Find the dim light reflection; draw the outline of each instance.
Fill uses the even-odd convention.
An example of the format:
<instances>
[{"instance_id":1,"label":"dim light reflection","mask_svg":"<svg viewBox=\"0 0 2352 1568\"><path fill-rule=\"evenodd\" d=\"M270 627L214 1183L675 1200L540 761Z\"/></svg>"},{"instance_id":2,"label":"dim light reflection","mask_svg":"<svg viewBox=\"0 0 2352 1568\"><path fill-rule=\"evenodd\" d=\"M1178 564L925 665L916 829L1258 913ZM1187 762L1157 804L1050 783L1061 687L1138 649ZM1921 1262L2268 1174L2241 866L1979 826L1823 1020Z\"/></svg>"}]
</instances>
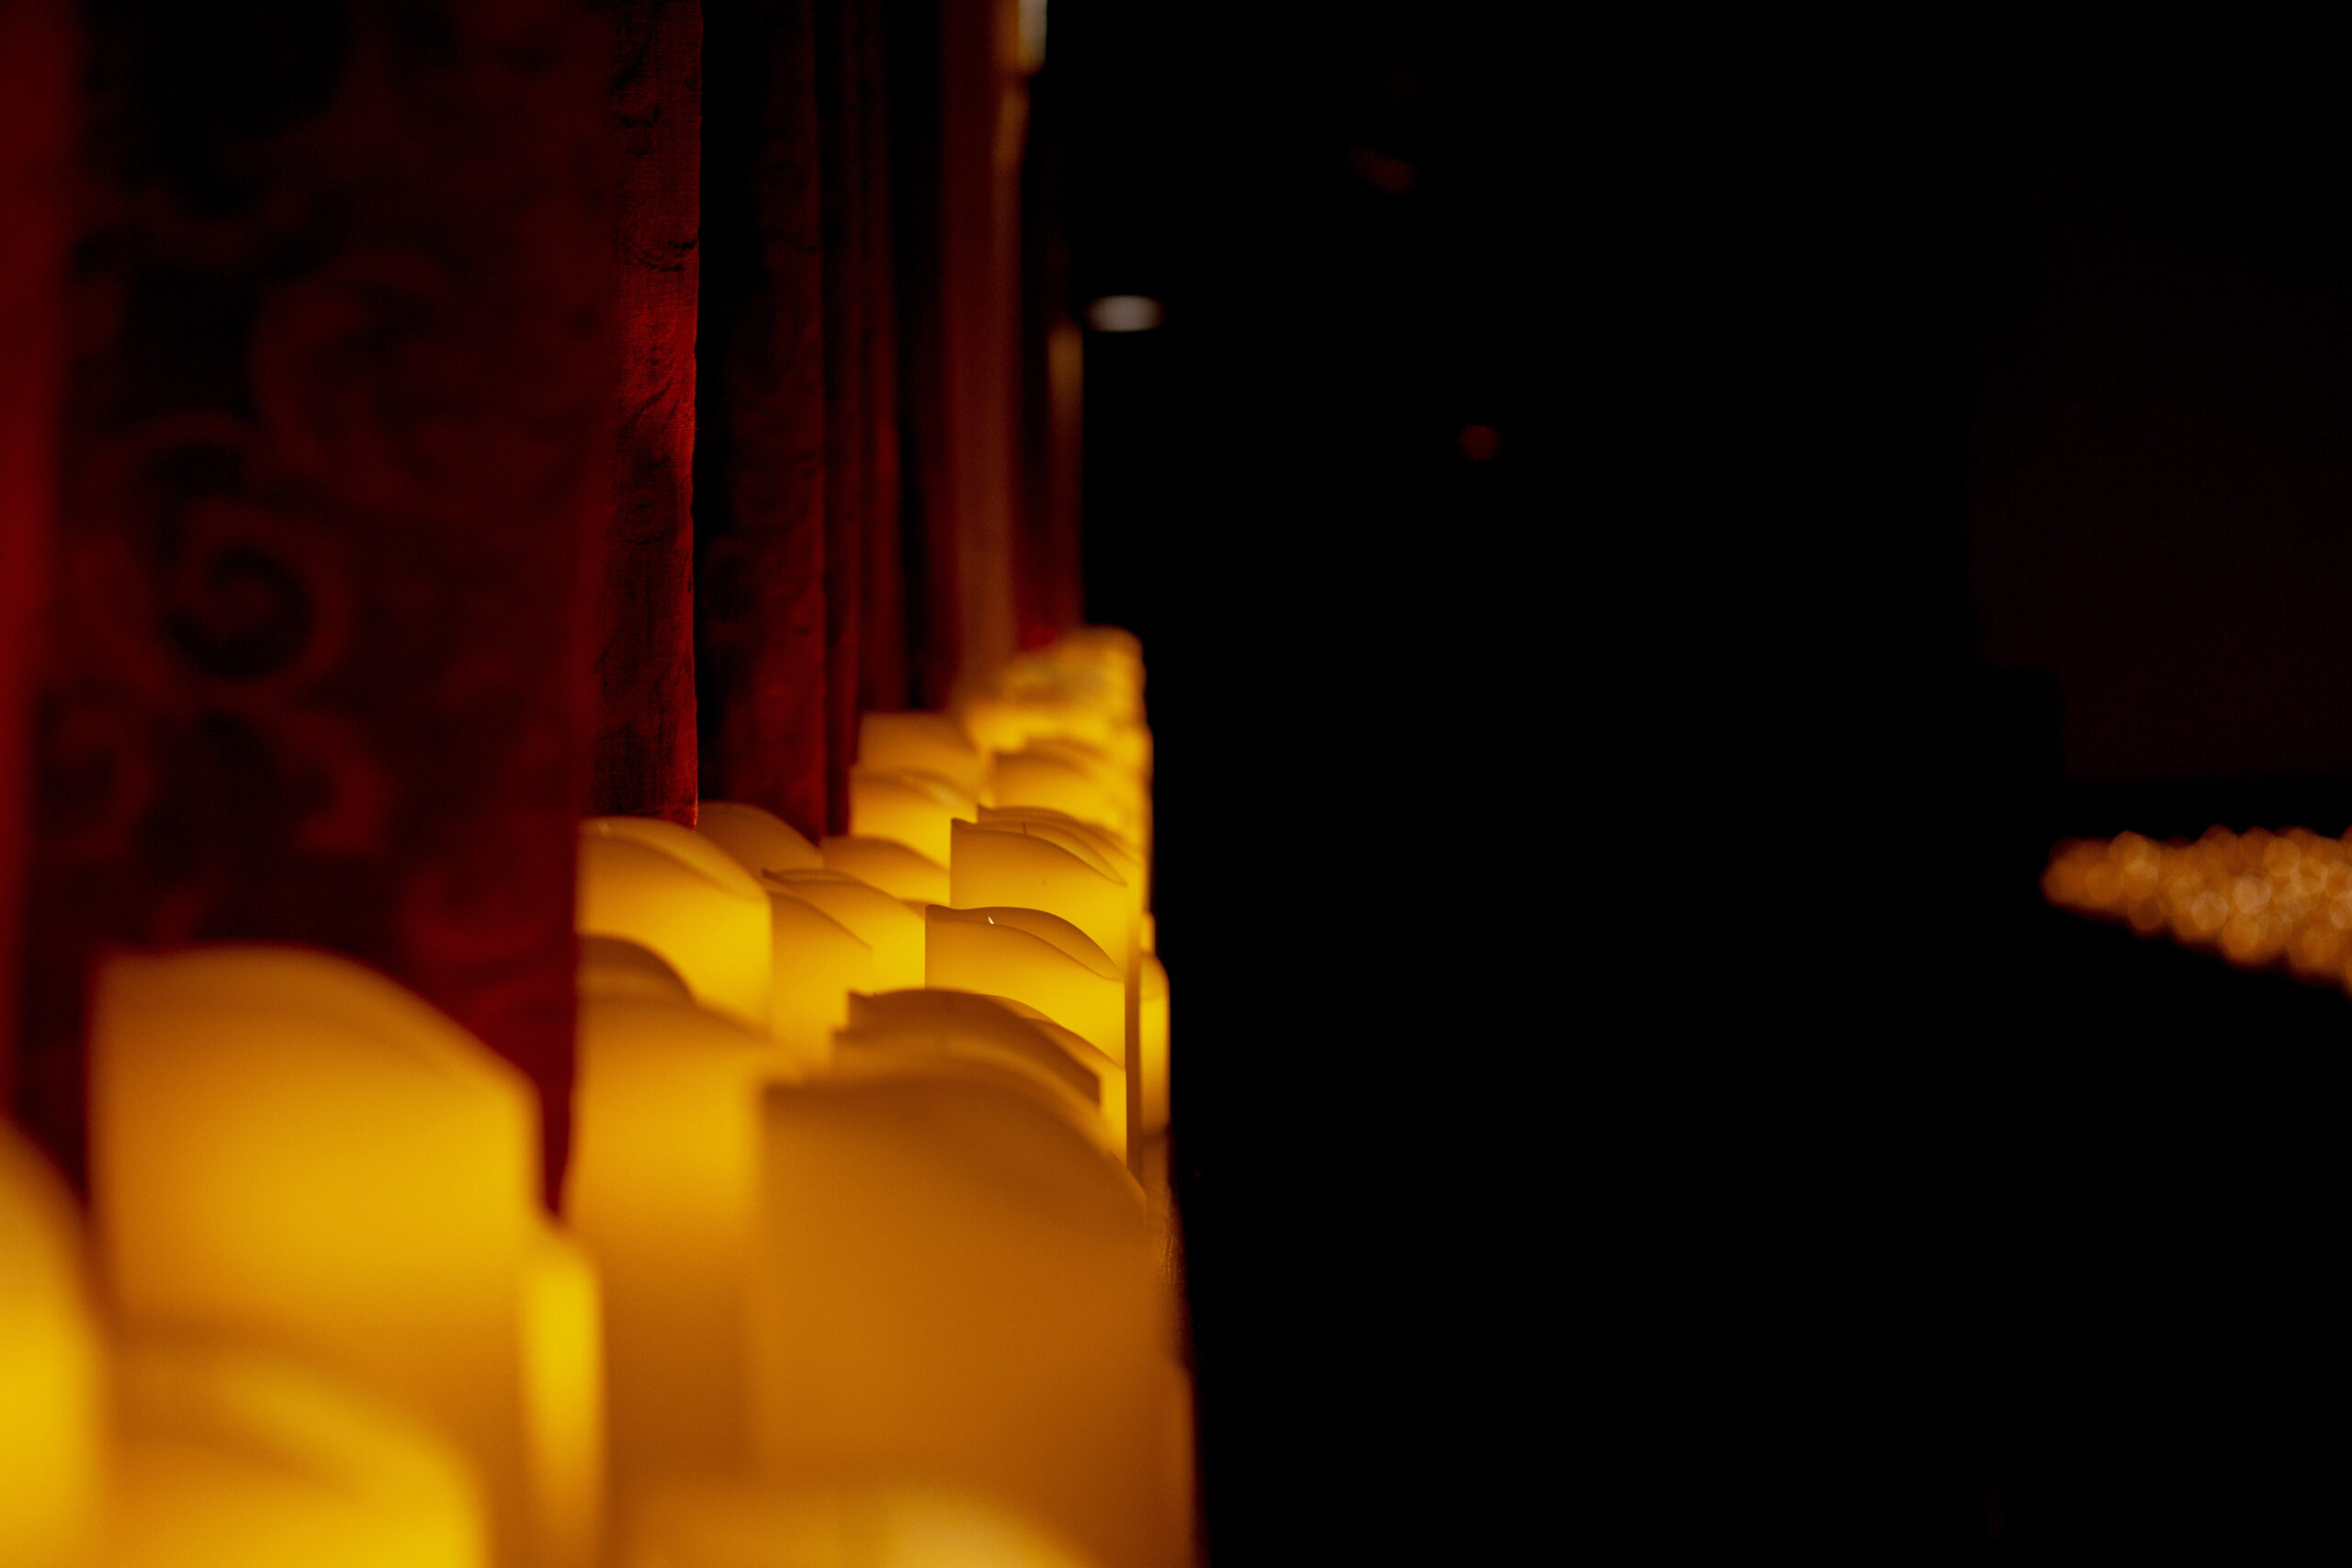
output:
<instances>
[{"instance_id":1,"label":"dim light reflection","mask_svg":"<svg viewBox=\"0 0 2352 1568\"><path fill-rule=\"evenodd\" d=\"M2216 826L2198 840L2160 843L2129 830L2111 839L2070 840L2055 846L2042 878L2042 891L2052 905L2088 916L2120 921L2144 936L2166 936L2184 944L2212 950L2241 968L2283 966L2304 979L2352 988L2352 842L2299 828L2239 833Z\"/></svg>"}]
</instances>

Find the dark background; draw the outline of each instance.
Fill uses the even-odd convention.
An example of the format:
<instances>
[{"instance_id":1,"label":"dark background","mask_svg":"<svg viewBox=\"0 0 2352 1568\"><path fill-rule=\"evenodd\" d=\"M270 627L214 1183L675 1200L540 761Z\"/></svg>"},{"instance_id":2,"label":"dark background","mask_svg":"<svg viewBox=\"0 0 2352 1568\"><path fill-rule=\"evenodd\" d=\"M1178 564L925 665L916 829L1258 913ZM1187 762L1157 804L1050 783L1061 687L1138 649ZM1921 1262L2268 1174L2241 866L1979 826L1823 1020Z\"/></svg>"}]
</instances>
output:
<instances>
[{"instance_id":1,"label":"dark background","mask_svg":"<svg viewBox=\"0 0 2352 1568\"><path fill-rule=\"evenodd\" d=\"M1035 97L1033 132L1065 148L1075 303L1112 291L1164 299L1164 328L1087 344L1088 611L1143 635L1160 751L1159 906L1182 1043L1175 1099L1210 1546L1218 1564L1482 1554L1724 1529L1801 1547L1849 1539L1915 1562L2346 1546L2346 999L2048 911L2035 878L2060 836L2352 822L2352 631L2335 607L2352 557L2351 111L2310 40L2217 29L2080 32L1939 16L1868 34L1535 35L1485 6L1375 5L1254 14L1063 0ZM1500 436L1485 463L1457 444L1473 423Z\"/></svg>"}]
</instances>

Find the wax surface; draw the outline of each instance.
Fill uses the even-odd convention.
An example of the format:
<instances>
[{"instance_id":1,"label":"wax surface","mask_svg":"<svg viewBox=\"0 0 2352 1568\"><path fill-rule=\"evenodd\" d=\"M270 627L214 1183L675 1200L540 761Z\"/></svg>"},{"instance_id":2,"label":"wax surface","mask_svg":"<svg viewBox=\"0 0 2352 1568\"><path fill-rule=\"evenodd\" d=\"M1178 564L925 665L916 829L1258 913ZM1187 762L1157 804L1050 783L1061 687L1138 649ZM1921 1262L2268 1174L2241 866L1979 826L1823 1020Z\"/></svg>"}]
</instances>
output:
<instances>
[{"instance_id":1,"label":"wax surface","mask_svg":"<svg viewBox=\"0 0 2352 1568\"><path fill-rule=\"evenodd\" d=\"M45 1161L14 1129L0 1122L0 1568L74 1562L94 1538L102 1501L105 1353L89 1292L81 1228L70 1196Z\"/></svg>"}]
</instances>

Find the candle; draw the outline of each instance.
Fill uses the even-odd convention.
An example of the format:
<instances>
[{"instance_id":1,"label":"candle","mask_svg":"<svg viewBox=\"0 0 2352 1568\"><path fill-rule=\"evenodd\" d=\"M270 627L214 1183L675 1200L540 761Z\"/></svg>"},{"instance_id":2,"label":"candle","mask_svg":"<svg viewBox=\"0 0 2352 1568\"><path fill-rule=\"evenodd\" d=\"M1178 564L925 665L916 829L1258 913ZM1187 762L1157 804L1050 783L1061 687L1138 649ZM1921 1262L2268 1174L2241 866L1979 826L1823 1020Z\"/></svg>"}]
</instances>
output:
<instances>
[{"instance_id":1,"label":"candle","mask_svg":"<svg viewBox=\"0 0 2352 1568\"><path fill-rule=\"evenodd\" d=\"M949 896L947 867L902 843L888 839L850 836L827 836L820 844L825 867L853 875L902 900L916 904L945 903Z\"/></svg>"},{"instance_id":2,"label":"candle","mask_svg":"<svg viewBox=\"0 0 2352 1568\"><path fill-rule=\"evenodd\" d=\"M754 875L766 872L820 868L824 863L818 847L776 816L757 807L739 802L706 800L698 802L695 830L714 842Z\"/></svg>"},{"instance_id":3,"label":"candle","mask_svg":"<svg viewBox=\"0 0 2352 1568\"><path fill-rule=\"evenodd\" d=\"M764 880L772 890L784 892L821 910L866 943L873 952L871 981L845 987L852 990L892 990L922 985L924 927L922 918L905 902L846 873L820 869L770 874Z\"/></svg>"},{"instance_id":4,"label":"candle","mask_svg":"<svg viewBox=\"0 0 2352 1568\"><path fill-rule=\"evenodd\" d=\"M745 1456L741 1391L746 1271L754 1229L757 1087L763 1080L792 1070L769 1038L693 1004L683 984L648 950L593 938L582 952L575 1136L564 1204L567 1217L595 1260L605 1287L605 1347L615 1497L624 1501L652 1474L731 1466Z\"/></svg>"},{"instance_id":5,"label":"candle","mask_svg":"<svg viewBox=\"0 0 2352 1568\"><path fill-rule=\"evenodd\" d=\"M1112 1153L1124 1161L1126 1150L1125 1076L1121 1064L1072 1032L1012 998L960 991L923 988L851 998L849 1026L837 1036L837 1043L853 1054L877 1049L921 1051L944 1056L981 1060L1006 1066L1081 1106Z\"/></svg>"},{"instance_id":6,"label":"candle","mask_svg":"<svg viewBox=\"0 0 2352 1568\"><path fill-rule=\"evenodd\" d=\"M851 833L855 836L895 840L941 865L948 863L952 822L976 820L978 806L974 795L944 780L920 773L893 773L860 767L851 772Z\"/></svg>"},{"instance_id":7,"label":"candle","mask_svg":"<svg viewBox=\"0 0 2352 1568\"><path fill-rule=\"evenodd\" d=\"M990 777L991 800L997 805L1043 807L1064 812L1080 820L1102 826L1139 843L1142 819L1129 789L1115 779L1108 766L1092 765L1073 748L1049 748L1036 741L1028 749L997 754L992 760Z\"/></svg>"},{"instance_id":8,"label":"candle","mask_svg":"<svg viewBox=\"0 0 2352 1568\"><path fill-rule=\"evenodd\" d=\"M99 1561L116 1568L489 1568L492 1542L474 1469L463 1453L395 1405L288 1357L217 1339L141 1334L125 1344L114 1366L119 1443ZM0 1562L57 1563L65 1559L6 1557Z\"/></svg>"},{"instance_id":9,"label":"candle","mask_svg":"<svg viewBox=\"0 0 2352 1568\"><path fill-rule=\"evenodd\" d=\"M71 1198L41 1156L7 1123L0 1121L0 1565L65 1563L79 1561L98 1525L104 1462L104 1347L90 1299L80 1224Z\"/></svg>"},{"instance_id":10,"label":"candle","mask_svg":"<svg viewBox=\"0 0 2352 1568\"><path fill-rule=\"evenodd\" d=\"M1112 1156L1036 1093L1001 1077L913 1073L772 1088L764 1108L764 1172L751 1383L756 1457L767 1475L907 1477L980 1492L1064 1537L1101 1568L1170 1568L1189 1561L1182 1449L1181 1371L1170 1362L1170 1303L1158 1269L1160 1247L1135 1182Z\"/></svg>"},{"instance_id":11,"label":"candle","mask_svg":"<svg viewBox=\"0 0 2352 1568\"><path fill-rule=\"evenodd\" d=\"M749 1568L754 1564L819 1564L831 1568L1100 1568L1100 1564L998 1499L965 1490L900 1480L820 1487L701 1478L672 1482L649 1494L639 1512L620 1568L672 1568L678 1564Z\"/></svg>"},{"instance_id":12,"label":"candle","mask_svg":"<svg viewBox=\"0 0 2352 1568\"><path fill-rule=\"evenodd\" d=\"M856 756L858 767L888 773L925 774L939 778L969 796L979 797L985 790L986 759L955 720L942 714L924 712L870 712L861 716Z\"/></svg>"},{"instance_id":13,"label":"candle","mask_svg":"<svg viewBox=\"0 0 2352 1568\"><path fill-rule=\"evenodd\" d=\"M774 974L769 1032L793 1062L808 1068L820 1066L830 1056L832 1033L846 1021L846 996L853 990L872 990L877 982L874 947L822 908L772 882L762 884L770 907Z\"/></svg>"},{"instance_id":14,"label":"candle","mask_svg":"<svg viewBox=\"0 0 2352 1568\"><path fill-rule=\"evenodd\" d=\"M1116 964L1078 927L1058 916L1031 908L1004 907L961 909L935 906L927 910L926 985L1007 997L1036 1009L1115 1060L1125 1061L1125 983Z\"/></svg>"},{"instance_id":15,"label":"candle","mask_svg":"<svg viewBox=\"0 0 2352 1568\"><path fill-rule=\"evenodd\" d=\"M592 1354L594 1279L549 1232L536 1201L539 1156L537 1100L521 1076L429 1005L371 970L323 953L256 946L115 957L100 971L90 1036L90 1171L95 1228L117 1308L127 1325L220 1336L309 1363L414 1413L466 1452L484 1482L500 1562L573 1568L594 1534L594 1422L600 1372Z\"/></svg>"},{"instance_id":16,"label":"candle","mask_svg":"<svg viewBox=\"0 0 2352 1568\"><path fill-rule=\"evenodd\" d=\"M1139 1096L1139 1130L1146 1135L1158 1134L1168 1126L1170 1116L1170 1009L1167 972L1156 953L1145 953L1140 961L1138 1055L1143 1084Z\"/></svg>"},{"instance_id":17,"label":"candle","mask_svg":"<svg viewBox=\"0 0 2352 1568\"><path fill-rule=\"evenodd\" d=\"M609 935L638 942L661 955L680 976L699 1002L760 1029L769 1026L774 935L767 894L756 878L708 836L650 818L594 818L582 825L577 897L577 928L582 935Z\"/></svg>"}]
</instances>

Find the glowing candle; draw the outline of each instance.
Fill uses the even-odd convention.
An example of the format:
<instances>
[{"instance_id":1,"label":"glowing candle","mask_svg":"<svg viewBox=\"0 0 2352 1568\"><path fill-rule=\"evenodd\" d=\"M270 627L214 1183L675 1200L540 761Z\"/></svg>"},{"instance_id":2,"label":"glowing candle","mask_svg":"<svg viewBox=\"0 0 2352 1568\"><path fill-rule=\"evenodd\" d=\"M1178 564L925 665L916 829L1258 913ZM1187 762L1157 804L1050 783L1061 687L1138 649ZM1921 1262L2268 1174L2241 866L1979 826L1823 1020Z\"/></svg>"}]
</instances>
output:
<instances>
[{"instance_id":1,"label":"glowing candle","mask_svg":"<svg viewBox=\"0 0 2352 1568\"><path fill-rule=\"evenodd\" d=\"M485 1568L492 1561L491 1532L473 1468L457 1449L392 1404L285 1357L226 1343L141 1336L127 1344L115 1369L120 1436L101 1561L113 1568Z\"/></svg>"},{"instance_id":2,"label":"glowing candle","mask_svg":"<svg viewBox=\"0 0 2352 1568\"><path fill-rule=\"evenodd\" d=\"M902 844L887 839L828 836L820 845L826 867L855 876L900 899L923 904L946 902L949 896L947 867Z\"/></svg>"},{"instance_id":3,"label":"glowing candle","mask_svg":"<svg viewBox=\"0 0 2352 1568\"><path fill-rule=\"evenodd\" d=\"M769 1028L775 1041L801 1067L818 1067L830 1056L832 1033L846 1021L847 995L854 990L872 990L877 983L875 949L814 902L805 900L773 881L763 885L770 907L775 976Z\"/></svg>"},{"instance_id":4,"label":"glowing candle","mask_svg":"<svg viewBox=\"0 0 2352 1568\"><path fill-rule=\"evenodd\" d=\"M615 817L583 822L577 893L577 927L582 935L609 935L638 942L658 953L676 970L699 1002L757 1027L767 1027L771 1010L772 930L766 893L755 877L711 839L664 820Z\"/></svg>"},{"instance_id":5,"label":"glowing candle","mask_svg":"<svg viewBox=\"0 0 2352 1568\"><path fill-rule=\"evenodd\" d=\"M1143 1081L1140 1096L1139 1130L1146 1135L1157 1134L1168 1126L1170 1116L1169 1085L1170 1010L1167 972L1156 953L1145 953L1140 959L1139 1013L1139 1062Z\"/></svg>"},{"instance_id":6,"label":"glowing candle","mask_svg":"<svg viewBox=\"0 0 2352 1568\"><path fill-rule=\"evenodd\" d=\"M97 1528L104 1467L103 1345L89 1295L79 1222L68 1193L39 1154L5 1122L0 1122L0 1565L11 1568L80 1562Z\"/></svg>"},{"instance_id":7,"label":"glowing candle","mask_svg":"<svg viewBox=\"0 0 2352 1568\"><path fill-rule=\"evenodd\" d=\"M607 942L583 956L581 985L579 1089L565 1213L596 1262L605 1286L605 1343L615 1495L625 1500L651 1475L669 1471L724 1469L745 1457L741 1394L745 1270L752 1242L757 1083L786 1070L771 1041L691 1003L684 987L650 953Z\"/></svg>"},{"instance_id":8,"label":"glowing candle","mask_svg":"<svg viewBox=\"0 0 2352 1568\"><path fill-rule=\"evenodd\" d=\"M922 985L924 929L922 919L902 900L846 873L820 869L772 874L764 879L769 886L814 906L846 928L873 950L871 983L853 984L845 988L858 990L896 990Z\"/></svg>"},{"instance_id":9,"label":"glowing candle","mask_svg":"<svg viewBox=\"0 0 2352 1568\"><path fill-rule=\"evenodd\" d=\"M999 1077L944 1077L914 1072L856 1081L823 1080L768 1091L752 1382L754 1441L762 1469L779 1479L844 1473L913 1477L985 1494L1061 1535L1105 1568L1188 1562L1179 1374L1167 1353L1172 1332L1154 1229L1132 1178L1041 1096Z\"/></svg>"},{"instance_id":10,"label":"glowing candle","mask_svg":"<svg viewBox=\"0 0 2352 1568\"><path fill-rule=\"evenodd\" d=\"M936 906L927 910L926 985L1008 997L1035 1008L1115 1059L1125 1062L1125 985L1116 964L1081 931L1065 919L1036 909L1001 907L963 910Z\"/></svg>"},{"instance_id":11,"label":"glowing candle","mask_svg":"<svg viewBox=\"0 0 2352 1568\"><path fill-rule=\"evenodd\" d=\"M999 806L1043 806L1113 829L1134 840L1141 820L1129 793L1108 775L1108 769L1093 767L1069 750L1033 748L996 755L991 761L991 798Z\"/></svg>"},{"instance_id":12,"label":"glowing candle","mask_svg":"<svg viewBox=\"0 0 2352 1568\"><path fill-rule=\"evenodd\" d=\"M755 875L764 873L820 868L824 863L819 848L774 814L754 806L735 802L706 800L698 803L695 830L718 845L732 858Z\"/></svg>"},{"instance_id":13,"label":"glowing candle","mask_svg":"<svg viewBox=\"0 0 2352 1568\"><path fill-rule=\"evenodd\" d=\"M976 820L978 806L976 797L945 781L919 773L890 773L860 767L851 772L851 829L852 835L892 840L904 844L939 864L948 863L952 822Z\"/></svg>"},{"instance_id":14,"label":"glowing candle","mask_svg":"<svg viewBox=\"0 0 2352 1568\"><path fill-rule=\"evenodd\" d=\"M111 960L101 972L91 1031L91 1178L94 1215L117 1305L127 1323L228 1336L312 1363L421 1415L469 1455L485 1482L501 1563L579 1564L581 1544L594 1539L594 1428L580 1418L598 1400L599 1369L585 1348L594 1282L549 1233L535 1200L539 1162L537 1099L521 1076L429 1005L370 970L325 953L288 948L225 947Z\"/></svg>"},{"instance_id":15,"label":"glowing candle","mask_svg":"<svg viewBox=\"0 0 2352 1568\"><path fill-rule=\"evenodd\" d=\"M985 788L986 759L956 721L943 715L925 712L886 713L870 711L860 717L857 766L881 773L926 774L944 780L967 795L979 798Z\"/></svg>"},{"instance_id":16,"label":"glowing candle","mask_svg":"<svg viewBox=\"0 0 2352 1568\"><path fill-rule=\"evenodd\" d=\"M837 1035L837 1044L853 1054L877 1049L928 1052L944 1056L976 1059L1005 1066L1060 1094L1071 1096L1098 1126L1108 1148L1123 1161L1127 1148L1124 1066L1090 1043L1031 1008L1010 998L961 991L923 988L851 998L850 1024Z\"/></svg>"},{"instance_id":17,"label":"glowing candle","mask_svg":"<svg viewBox=\"0 0 2352 1568\"><path fill-rule=\"evenodd\" d=\"M673 1568L677 1563L744 1568L755 1564L821 1564L829 1568L1102 1568L1100 1563L997 1500L965 1491L900 1481L819 1488L698 1478L671 1482L649 1494L638 1515L619 1568Z\"/></svg>"}]
</instances>

